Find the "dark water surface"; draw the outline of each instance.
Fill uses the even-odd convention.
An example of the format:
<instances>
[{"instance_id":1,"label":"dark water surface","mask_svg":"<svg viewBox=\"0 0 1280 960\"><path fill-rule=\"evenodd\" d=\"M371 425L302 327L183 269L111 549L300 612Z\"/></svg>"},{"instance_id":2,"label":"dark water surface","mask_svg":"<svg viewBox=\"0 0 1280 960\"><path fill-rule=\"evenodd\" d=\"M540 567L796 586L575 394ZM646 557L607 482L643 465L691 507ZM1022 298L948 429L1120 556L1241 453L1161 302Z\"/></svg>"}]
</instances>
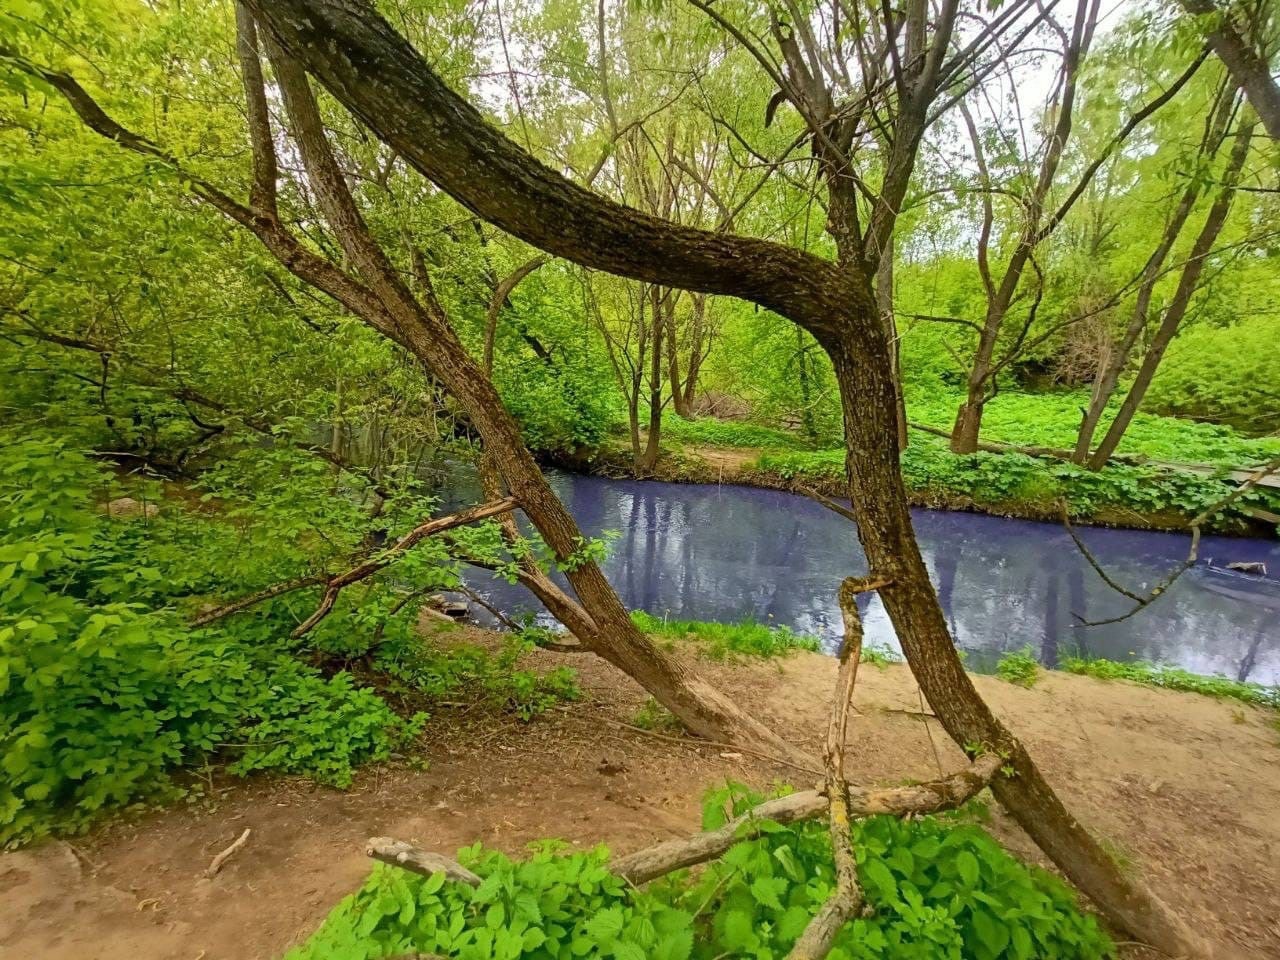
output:
<instances>
[{"instance_id":1,"label":"dark water surface","mask_svg":"<svg viewBox=\"0 0 1280 960\"><path fill-rule=\"evenodd\" d=\"M913 516L921 547L957 642L974 669L989 669L1002 652L1029 646L1046 666L1074 653L1119 660L1141 659L1181 666L1191 671L1267 683L1280 683L1280 541L1207 537L1201 543L1200 562L1148 608L1123 622L1095 627L1079 626L1072 613L1093 621L1120 615L1133 606L1103 583L1060 526L959 512L915 510ZM803 496L757 488L628 481L558 473L550 481L589 537L617 531L604 570L628 606L675 618L733 622L744 619L782 624L834 643L841 628L835 592L842 577L866 570L853 525ZM1187 535L1081 527L1078 533L1114 578L1138 594L1147 591L1187 555ZM540 612L540 605L522 589L472 572L467 578L506 613ZM868 643L899 647L877 596L863 608ZM1232 561L1264 561L1269 577L1260 578L1221 569Z\"/></svg>"}]
</instances>

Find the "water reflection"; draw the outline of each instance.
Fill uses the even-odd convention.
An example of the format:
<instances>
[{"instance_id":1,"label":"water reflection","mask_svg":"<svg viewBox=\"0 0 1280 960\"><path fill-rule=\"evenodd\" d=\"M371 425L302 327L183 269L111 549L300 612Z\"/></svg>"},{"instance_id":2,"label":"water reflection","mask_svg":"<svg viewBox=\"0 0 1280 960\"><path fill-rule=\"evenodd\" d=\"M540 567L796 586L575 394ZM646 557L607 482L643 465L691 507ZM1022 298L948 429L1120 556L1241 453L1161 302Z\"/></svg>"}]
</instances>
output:
<instances>
[{"instance_id":1,"label":"water reflection","mask_svg":"<svg viewBox=\"0 0 1280 960\"><path fill-rule=\"evenodd\" d=\"M1134 617L1115 624L1084 628L1072 614L1094 621L1120 615L1133 605L1103 583L1058 526L963 513L919 510L913 514L921 546L955 637L974 669L989 669L1002 652L1030 645L1047 666L1075 653L1120 660L1143 659L1265 683L1280 683L1280 544L1271 541L1205 537L1200 550L1201 563L1181 577L1168 594ZM679 485L557 474L551 480L587 535L619 532L604 570L629 606L679 618L731 621L747 618L784 624L834 643L841 623L834 596L841 577L866 570L851 524L802 496L744 487ZM1081 537L1117 580L1140 593L1161 580L1186 554L1187 538L1181 535L1082 528ZM473 574L474 583L508 612L537 611L539 606L520 589ZM898 647L878 597L869 597L864 609L868 642ZM1223 570L1225 563L1239 560L1267 562L1269 580Z\"/></svg>"}]
</instances>

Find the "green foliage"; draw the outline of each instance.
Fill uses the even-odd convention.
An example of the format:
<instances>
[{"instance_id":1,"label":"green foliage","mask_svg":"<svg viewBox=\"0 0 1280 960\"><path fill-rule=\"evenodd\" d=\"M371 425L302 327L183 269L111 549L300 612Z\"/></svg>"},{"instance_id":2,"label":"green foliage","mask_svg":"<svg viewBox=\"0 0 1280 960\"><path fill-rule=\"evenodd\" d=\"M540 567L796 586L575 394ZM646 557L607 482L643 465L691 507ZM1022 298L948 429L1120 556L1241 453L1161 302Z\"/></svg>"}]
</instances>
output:
<instances>
[{"instance_id":1,"label":"green foliage","mask_svg":"<svg viewBox=\"0 0 1280 960\"><path fill-rule=\"evenodd\" d=\"M1144 685L1194 693L1225 699L1231 699L1258 706L1280 709L1280 687L1239 681L1221 676L1208 676L1191 673L1180 668L1138 661L1129 663L1100 659L1088 659L1069 657L1062 660L1059 668L1067 672L1107 680L1126 680Z\"/></svg>"},{"instance_id":2,"label":"green foliage","mask_svg":"<svg viewBox=\"0 0 1280 960\"><path fill-rule=\"evenodd\" d=\"M864 664L869 664L878 668L882 669L892 664L900 663L904 660L901 655L886 645L876 644L870 644L863 647L859 661Z\"/></svg>"},{"instance_id":3,"label":"green foliage","mask_svg":"<svg viewBox=\"0 0 1280 960\"><path fill-rule=\"evenodd\" d=\"M811 449L812 443L798 434L748 422L720 420L708 417L688 420L675 415L664 417L663 428L665 438L698 445L793 450Z\"/></svg>"},{"instance_id":4,"label":"green foliage","mask_svg":"<svg viewBox=\"0 0 1280 960\"><path fill-rule=\"evenodd\" d=\"M1280 356L1273 346L1280 341L1280 317L1263 313L1243 322L1222 326L1199 324L1177 336L1151 385L1146 405L1162 413L1222 423L1249 434L1273 433L1280 429L1280 408L1274 386L1280 382Z\"/></svg>"},{"instance_id":5,"label":"green foliage","mask_svg":"<svg viewBox=\"0 0 1280 960\"><path fill-rule=\"evenodd\" d=\"M133 552L152 520L110 520L92 506L92 494L110 490L110 478L98 467L60 442L35 438L4 444L0 460L0 735L5 776L0 787L0 843L12 845L57 829L79 830L101 811L174 791L168 774L177 767L204 762L231 744L244 750L231 770L278 769L341 785L349 783L352 764L385 756L415 731L421 719L404 723L372 692L356 689L346 674L326 679L275 649L218 629L191 630L165 606L159 590L183 585Z\"/></svg>"},{"instance_id":6,"label":"green foliage","mask_svg":"<svg viewBox=\"0 0 1280 960\"><path fill-rule=\"evenodd\" d=\"M1234 467L1264 461L1280 454L1280 438L1245 438L1228 427L1139 412L1127 432L1117 453L1169 461L1192 462ZM1089 404L1087 390L1034 393L1004 391L987 404L984 412L982 435L984 440L1022 445L1069 449L1074 446L1083 408ZM909 416L914 420L950 431L962 394L955 392L917 392L908 398ZM919 433L912 436L912 445L921 437ZM1102 430L1111 417L1104 416Z\"/></svg>"},{"instance_id":7,"label":"green foliage","mask_svg":"<svg viewBox=\"0 0 1280 960\"><path fill-rule=\"evenodd\" d=\"M1056 515L1059 503L1065 501L1074 516L1089 516L1105 510L1126 510L1141 513L1171 512L1189 519L1223 498L1235 486L1215 478L1149 466L1111 465L1097 472L1067 462L1012 453L952 454L941 438L916 436L902 454L901 463L907 489L927 501L949 505L967 503L998 509L1012 506L1031 507L1049 516ZM787 479L838 480L844 476L844 451L765 454L758 465ZM1248 504L1274 510L1280 507L1280 497L1268 489L1255 487L1209 521L1209 528L1238 533L1245 519L1239 508Z\"/></svg>"},{"instance_id":8,"label":"green foliage","mask_svg":"<svg viewBox=\"0 0 1280 960\"><path fill-rule=\"evenodd\" d=\"M550 843L535 845L532 855L519 863L477 846L460 851L459 860L483 879L477 888L379 865L359 892L342 901L308 943L288 953L287 960L361 960L425 952L469 960L492 958L540 960L586 956L638 960L709 960L716 957L782 958L833 889L834 873L826 824L813 821L789 826L770 824L760 838L742 841L696 876L681 872L637 890L609 872L607 849L580 852ZM1036 957L1083 960L1114 956L1114 947L1062 883L1043 871L1018 863L980 828L944 816L905 821L880 816L853 824L860 882L875 913L845 925L830 956L842 960L1029 960ZM710 794L704 809L704 828L713 829L760 800L742 788L734 786Z\"/></svg>"},{"instance_id":9,"label":"green foliage","mask_svg":"<svg viewBox=\"0 0 1280 960\"><path fill-rule=\"evenodd\" d=\"M535 645L528 637L506 637L497 655L475 644L460 644L447 650L437 650L412 633L407 633L383 643L377 650L374 664L395 680L394 689L432 699L443 699L460 690L465 690L525 721L531 720L559 702L577 700L581 695L575 671L562 666L543 674L517 668L520 657Z\"/></svg>"},{"instance_id":10,"label":"green foliage","mask_svg":"<svg viewBox=\"0 0 1280 960\"><path fill-rule=\"evenodd\" d=\"M773 627L746 620L737 624L660 618L643 611L632 611L632 620L640 630L651 635L671 639L687 639L697 641L701 652L712 659L726 659L734 655L752 656L764 659L783 656L797 650L815 651L821 648L817 638L796 633L786 626Z\"/></svg>"},{"instance_id":11,"label":"green foliage","mask_svg":"<svg viewBox=\"0 0 1280 960\"><path fill-rule=\"evenodd\" d=\"M997 677L1007 682L1027 688L1034 686L1040 676L1040 666L1028 645L1020 650L1005 652L998 660L995 671Z\"/></svg>"},{"instance_id":12,"label":"green foliage","mask_svg":"<svg viewBox=\"0 0 1280 960\"><path fill-rule=\"evenodd\" d=\"M648 697L632 717L632 724L637 727L646 730L677 732L681 730L682 726L679 720L653 697Z\"/></svg>"}]
</instances>

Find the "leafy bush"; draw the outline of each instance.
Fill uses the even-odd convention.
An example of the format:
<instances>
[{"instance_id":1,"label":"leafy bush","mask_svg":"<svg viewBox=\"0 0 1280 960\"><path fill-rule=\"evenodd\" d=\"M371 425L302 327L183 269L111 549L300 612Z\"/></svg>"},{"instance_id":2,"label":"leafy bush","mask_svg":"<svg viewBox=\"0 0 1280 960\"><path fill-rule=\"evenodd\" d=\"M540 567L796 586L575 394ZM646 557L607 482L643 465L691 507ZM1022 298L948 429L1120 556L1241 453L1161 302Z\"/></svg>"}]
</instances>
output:
<instances>
[{"instance_id":1,"label":"leafy bush","mask_svg":"<svg viewBox=\"0 0 1280 960\"><path fill-rule=\"evenodd\" d=\"M1280 709L1280 687L1239 681L1225 677L1194 674L1180 668L1144 662L1127 663L1102 659L1087 659L1068 657L1061 660L1060 669L1067 672L1107 680L1125 680L1145 685L1202 694L1219 698L1232 699L1253 705Z\"/></svg>"},{"instance_id":2,"label":"leafy bush","mask_svg":"<svg viewBox=\"0 0 1280 960\"><path fill-rule=\"evenodd\" d=\"M687 620L672 620L656 617L644 611L632 611L632 620L640 630L651 635L671 639L690 639L698 642L703 653L713 659L725 659L735 654L765 658L782 656L797 650L817 651L821 647L817 638L796 633L786 626L771 627L751 621L734 624Z\"/></svg>"},{"instance_id":3,"label":"leafy bush","mask_svg":"<svg viewBox=\"0 0 1280 960\"><path fill-rule=\"evenodd\" d=\"M380 646L374 664L400 683L404 689L432 699L443 699L458 690L478 691L492 705L513 713L521 720L531 720L559 702L576 700L581 696L576 673L570 668L560 667L543 674L517 669L519 658L534 645L525 637L508 637L496 655L475 644L462 644L446 651L436 650L413 634L407 634Z\"/></svg>"},{"instance_id":4,"label":"leafy bush","mask_svg":"<svg viewBox=\"0 0 1280 960\"><path fill-rule=\"evenodd\" d=\"M1248 433L1274 432L1280 428L1280 408L1275 387L1280 380L1280 357L1273 346L1280 341L1280 317L1259 310L1243 322L1222 327L1200 324L1181 332L1173 342L1152 383L1146 405L1163 413L1216 421Z\"/></svg>"},{"instance_id":5,"label":"leafy bush","mask_svg":"<svg viewBox=\"0 0 1280 960\"><path fill-rule=\"evenodd\" d=\"M459 860L483 879L477 888L379 865L359 892L342 901L308 943L288 953L287 960L361 960L425 952L471 960L494 958L541 960L586 956L636 960L707 960L725 956L783 957L835 885L826 824L812 821L788 826L774 825L758 839L740 842L696 876L681 872L637 890L609 871L608 851L603 846L586 853L550 843L538 844L529 858L519 863L477 845L459 852ZM1082 960L1114 956L1114 948L1093 919L1081 913L1071 892L1050 874L1017 862L981 829L942 816L905 821L880 816L853 825L861 883L874 913L845 925L830 956L839 960L1027 960L1034 957ZM704 809L704 827L713 829L760 800L739 787L710 794Z\"/></svg>"},{"instance_id":6,"label":"leafy bush","mask_svg":"<svg viewBox=\"0 0 1280 960\"><path fill-rule=\"evenodd\" d=\"M1028 688L1033 687L1039 678L1040 665L1033 655L1029 646L1019 650L1004 653L997 662L995 673L997 677L1007 682Z\"/></svg>"}]
</instances>

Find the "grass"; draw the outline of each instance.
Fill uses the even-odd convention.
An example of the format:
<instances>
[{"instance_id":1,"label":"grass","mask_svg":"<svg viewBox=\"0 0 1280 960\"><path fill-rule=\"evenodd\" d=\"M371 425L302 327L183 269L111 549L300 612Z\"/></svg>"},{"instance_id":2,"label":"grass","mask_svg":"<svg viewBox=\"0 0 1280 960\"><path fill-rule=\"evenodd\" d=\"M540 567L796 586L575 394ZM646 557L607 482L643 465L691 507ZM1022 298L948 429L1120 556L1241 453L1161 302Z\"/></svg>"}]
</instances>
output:
<instances>
[{"instance_id":1,"label":"grass","mask_svg":"<svg viewBox=\"0 0 1280 960\"><path fill-rule=\"evenodd\" d=\"M1038 681L1041 669L1029 646L1019 650L1007 652L1001 656L996 666L995 675L1002 680L1026 688L1032 687Z\"/></svg>"},{"instance_id":2,"label":"grass","mask_svg":"<svg viewBox=\"0 0 1280 960\"><path fill-rule=\"evenodd\" d=\"M816 651L820 649L818 638L796 633L786 626L772 627L750 621L733 624L688 620L674 620L657 617L643 611L632 611L632 620L640 630L653 636L672 640L691 639L701 644L705 655L713 659L726 659L738 655L767 659L786 655L797 650Z\"/></svg>"},{"instance_id":3,"label":"grass","mask_svg":"<svg viewBox=\"0 0 1280 960\"><path fill-rule=\"evenodd\" d=\"M1124 680L1148 686L1200 694L1222 699L1231 699L1255 706L1280 709L1280 687L1238 681L1226 677L1195 674L1179 668L1139 661L1130 663L1099 659L1065 658L1059 666L1063 671L1104 680Z\"/></svg>"}]
</instances>

